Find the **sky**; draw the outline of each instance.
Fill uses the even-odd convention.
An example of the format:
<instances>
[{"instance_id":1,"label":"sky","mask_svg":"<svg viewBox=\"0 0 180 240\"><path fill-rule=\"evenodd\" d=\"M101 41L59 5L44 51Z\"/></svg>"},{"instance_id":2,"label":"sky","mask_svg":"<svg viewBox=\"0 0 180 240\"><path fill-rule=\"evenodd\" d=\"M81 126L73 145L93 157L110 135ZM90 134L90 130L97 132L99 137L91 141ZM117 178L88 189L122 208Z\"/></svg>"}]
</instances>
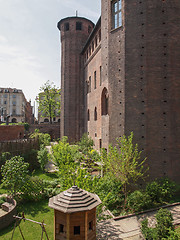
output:
<instances>
[{"instance_id":1,"label":"sky","mask_svg":"<svg viewBox=\"0 0 180 240\"><path fill-rule=\"evenodd\" d=\"M96 23L100 15L100 0L30 0L0 0L0 87L22 89L27 100L31 100L33 106L35 98L38 94L42 85L48 80L53 83L58 87L60 87L60 33L57 27L57 23L63 18L71 16L75 16L76 10L78 11L78 16L87 18Z\"/></svg>"}]
</instances>

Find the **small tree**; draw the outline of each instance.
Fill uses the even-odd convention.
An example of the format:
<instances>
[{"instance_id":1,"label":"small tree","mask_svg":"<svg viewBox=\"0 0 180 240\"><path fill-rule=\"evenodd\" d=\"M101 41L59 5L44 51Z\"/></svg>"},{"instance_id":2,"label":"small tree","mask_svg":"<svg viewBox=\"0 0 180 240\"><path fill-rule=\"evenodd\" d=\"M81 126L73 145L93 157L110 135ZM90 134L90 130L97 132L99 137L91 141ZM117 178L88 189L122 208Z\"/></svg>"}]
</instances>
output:
<instances>
[{"instance_id":1,"label":"small tree","mask_svg":"<svg viewBox=\"0 0 180 240\"><path fill-rule=\"evenodd\" d=\"M39 95L38 104L39 102L39 111L41 112L41 116L44 117L44 116L49 118L51 125L52 123L52 118L55 117L60 114L60 89L59 89L48 80L40 89L40 91L42 91Z\"/></svg>"},{"instance_id":2,"label":"small tree","mask_svg":"<svg viewBox=\"0 0 180 240\"><path fill-rule=\"evenodd\" d=\"M117 143L118 147L113 147L111 144L109 147L109 151L106 155L104 151L102 154L105 167L108 174L111 174L120 181L121 181L123 187L123 191L126 201L127 195L127 185L128 185L132 182L136 182L138 179L143 177L145 172L144 171L144 163L146 159L141 160L141 151L138 151L138 146L137 144L133 145L133 133L131 132L130 136L126 138L126 136L117 139Z\"/></svg>"},{"instance_id":3,"label":"small tree","mask_svg":"<svg viewBox=\"0 0 180 240\"><path fill-rule=\"evenodd\" d=\"M5 186L8 190L10 194L10 195L14 196L18 193L17 192L21 191L22 186L25 184L26 178L27 177L29 164L24 162L24 160L23 158L19 156L14 156L16 157L12 157L9 161L8 159L5 164L1 167L1 172L3 177L2 182L3 186Z\"/></svg>"}]
</instances>

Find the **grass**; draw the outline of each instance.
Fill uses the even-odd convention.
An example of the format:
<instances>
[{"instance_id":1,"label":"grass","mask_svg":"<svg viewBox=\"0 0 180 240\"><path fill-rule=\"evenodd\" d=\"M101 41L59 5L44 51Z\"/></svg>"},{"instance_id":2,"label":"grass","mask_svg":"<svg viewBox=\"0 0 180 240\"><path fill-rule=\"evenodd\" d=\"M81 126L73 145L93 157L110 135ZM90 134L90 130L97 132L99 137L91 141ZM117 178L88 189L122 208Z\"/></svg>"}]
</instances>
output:
<instances>
[{"instance_id":1,"label":"grass","mask_svg":"<svg viewBox=\"0 0 180 240\"><path fill-rule=\"evenodd\" d=\"M54 239L54 232L53 234L54 228L54 213L53 209L49 208L48 205L48 200L43 200L39 202L28 202L18 206L18 212L20 213L24 212L25 217L29 219L31 219L35 221L42 222L44 219L44 223L46 224L45 228L47 232L49 239L52 240ZM41 239L42 229L40 225L38 224L27 221L21 221L20 227L23 233L25 239L32 240L37 239ZM10 240L12 236L14 225L14 224L5 229L0 231L0 239L3 240ZM18 227L16 227L13 239L22 239L20 232ZM43 236L43 240L47 239L44 232Z\"/></svg>"},{"instance_id":2,"label":"grass","mask_svg":"<svg viewBox=\"0 0 180 240\"><path fill-rule=\"evenodd\" d=\"M53 209L49 208L48 205L48 200L43 200L39 202L28 202L19 204L18 209L18 213L20 213L24 212L24 214L27 219L31 219L35 221L40 222L44 221L45 225L46 224L45 228L47 232L49 239L49 240L53 240L54 238L54 213ZM38 224L27 221L21 221L20 227L23 233L24 238L29 240L40 239L42 234L42 229L40 225ZM47 180L53 180L58 178L58 174L56 173L43 173L40 169L33 172L33 176L37 176L42 179ZM7 228L0 231L0 239L3 240L11 240L12 235L14 226L14 223ZM22 239L20 232L18 227L16 227L13 238L14 240L18 239ZM0 185L0 194L8 193L7 192L7 190L3 188ZM47 239L44 232L43 236L43 240Z\"/></svg>"},{"instance_id":3,"label":"grass","mask_svg":"<svg viewBox=\"0 0 180 240\"><path fill-rule=\"evenodd\" d=\"M46 172L42 172L42 170L38 169L34 171L33 171L32 175L34 176L38 176L40 178L46 180L51 180L49 181L54 180L58 178L59 178L58 173L57 172L51 173Z\"/></svg>"}]
</instances>

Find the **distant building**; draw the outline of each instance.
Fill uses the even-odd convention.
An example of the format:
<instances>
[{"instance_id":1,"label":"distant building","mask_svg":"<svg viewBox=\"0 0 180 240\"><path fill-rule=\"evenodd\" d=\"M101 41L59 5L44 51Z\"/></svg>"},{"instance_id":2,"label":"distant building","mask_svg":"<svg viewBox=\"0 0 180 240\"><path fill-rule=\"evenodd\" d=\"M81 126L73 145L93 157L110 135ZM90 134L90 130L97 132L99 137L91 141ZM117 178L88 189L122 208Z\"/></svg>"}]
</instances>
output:
<instances>
[{"instance_id":1,"label":"distant building","mask_svg":"<svg viewBox=\"0 0 180 240\"><path fill-rule=\"evenodd\" d=\"M155 1L101 0L101 17L95 26L90 20L80 17L68 17L59 21L58 28L61 33L61 84L62 88L61 121L61 136L66 135L73 142L78 140L85 131L94 141L96 149L107 148L110 143L116 145L116 138L134 133L134 141L138 144L139 148L147 158L150 169L150 179L167 176L176 181L180 181L180 74L180 0Z\"/></svg>"},{"instance_id":2,"label":"distant building","mask_svg":"<svg viewBox=\"0 0 180 240\"><path fill-rule=\"evenodd\" d=\"M49 113L43 113L43 110L40 110L39 106L38 108L38 122L41 123L49 123L50 121ZM60 124L60 109L54 108L54 110L52 112L52 123L56 123L59 122ZM38 99L41 100L44 98L44 93L42 92L40 93L39 94ZM60 97L58 92L56 97L55 98L57 103L58 101L60 104Z\"/></svg>"},{"instance_id":3,"label":"distant building","mask_svg":"<svg viewBox=\"0 0 180 240\"><path fill-rule=\"evenodd\" d=\"M1 122L6 122L7 118L10 123L26 122L30 124L33 123L33 118L31 102L28 102L26 99L22 90L14 88L0 88L0 108Z\"/></svg>"}]
</instances>

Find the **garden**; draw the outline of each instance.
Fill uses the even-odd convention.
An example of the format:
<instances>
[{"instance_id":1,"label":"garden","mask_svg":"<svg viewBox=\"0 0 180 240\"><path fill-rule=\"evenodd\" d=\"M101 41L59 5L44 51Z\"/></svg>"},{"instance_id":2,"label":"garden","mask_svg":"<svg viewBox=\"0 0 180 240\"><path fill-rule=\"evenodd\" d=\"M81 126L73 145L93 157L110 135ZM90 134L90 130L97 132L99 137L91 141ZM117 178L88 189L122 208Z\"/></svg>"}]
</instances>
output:
<instances>
[{"instance_id":1,"label":"garden","mask_svg":"<svg viewBox=\"0 0 180 240\"><path fill-rule=\"evenodd\" d=\"M112 212L113 216L123 215L142 211L178 201L179 201L179 186L167 178L159 179L147 183L148 168L146 166L146 159L143 159L137 145L133 143L133 132L128 137L124 136L118 139L116 147L110 146L107 153L103 148L100 153L93 148L93 141L85 134L79 142L72 145L69 144L67 136L51 146L51 150L49 153L46 146L50 145L50 136L47 134L43 134L36 131L30 137L39 139L40 150L32 150L33 161L26 156L13 156L9 153L3 153L1 157L1 183L0 194L6 193L14 198L17 202L18 215L21 216L23 212L26 218L41 222L44 221L46 230L50 239L53 239L53 211L48 206L48 199L53 196L75 185L83 189L96 194L100 197L102 204L98 207L97 216L98 221L108 218L103 213L104 207ZM37 236L41 237L42 231L41 227L37 224L23 220L20 225L25 238L32 239L37 239ZM146 239L158 239L158 233L148 229L147 222L142 225L144 236L151 236ZM13 228L13 224L0 232L0 239L11 239ZM58 170L52 173L47 172L45 166L49 160L53 162ZM168 230L167 239L176 239L176 233L171 225L168 225ZM17 227L14 234L14 239L20 239L20 232ZM168 238L172 233L174 238ZM143 188L139 183L143 183Z\"/></svg>"}]
</instances>

